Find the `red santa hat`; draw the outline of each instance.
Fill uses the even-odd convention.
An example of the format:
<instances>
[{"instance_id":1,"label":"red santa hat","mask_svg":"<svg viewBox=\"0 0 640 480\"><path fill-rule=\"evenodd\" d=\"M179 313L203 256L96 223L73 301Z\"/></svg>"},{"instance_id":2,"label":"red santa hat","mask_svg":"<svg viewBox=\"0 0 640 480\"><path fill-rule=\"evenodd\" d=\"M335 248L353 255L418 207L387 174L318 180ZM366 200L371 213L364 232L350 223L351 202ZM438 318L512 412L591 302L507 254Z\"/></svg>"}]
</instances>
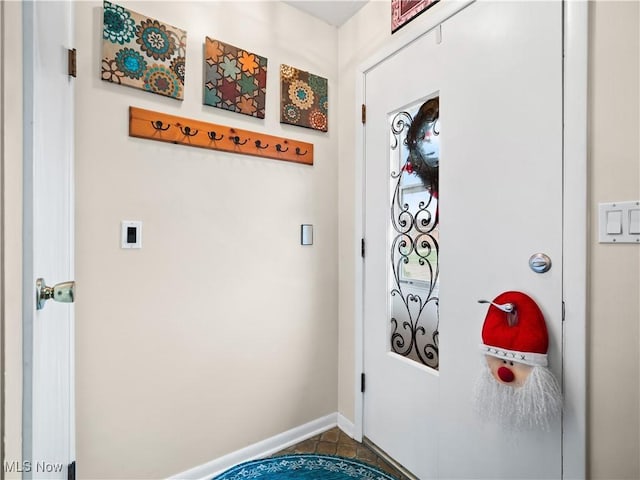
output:
<instances>
[{"instance_id":1,"label":"red santa hat","mask_svg":"<svg viewBox=\"0 0 640 480\"><path fill-rule=\"evenodd\" d=\"M507 360L534 366L547 366L548 334L543 314L534 300L524 293L515 291L508 291L497 296L492 302L497 305L512 304L515 310L510 313L502 310L493 305L490 306L485 319L482 331L482 343L481 348L485 354Z\"/></svg>"}]
</instances>

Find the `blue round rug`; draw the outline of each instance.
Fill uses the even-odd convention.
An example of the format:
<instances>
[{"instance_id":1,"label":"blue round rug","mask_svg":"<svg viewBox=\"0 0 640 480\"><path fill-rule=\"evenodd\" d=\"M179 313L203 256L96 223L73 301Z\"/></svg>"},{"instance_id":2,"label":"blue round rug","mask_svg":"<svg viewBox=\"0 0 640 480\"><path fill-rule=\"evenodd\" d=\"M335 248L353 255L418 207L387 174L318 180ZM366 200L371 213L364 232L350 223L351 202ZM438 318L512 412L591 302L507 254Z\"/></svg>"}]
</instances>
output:
<instances>
[{"instance_id":1,"label":"blue round rug","mask_svg":"<svg viewBox=\"0 0 640 480\"><path fill-rule=\"evenodd\" d=\"M336 456L309 454L298 454L273 457L247 462L233 467L211 480L247 480L251 479L270 480L298 479L329 480L396 480L394 477L372 466L359 461Z\"/></svg>"}]
</instances>

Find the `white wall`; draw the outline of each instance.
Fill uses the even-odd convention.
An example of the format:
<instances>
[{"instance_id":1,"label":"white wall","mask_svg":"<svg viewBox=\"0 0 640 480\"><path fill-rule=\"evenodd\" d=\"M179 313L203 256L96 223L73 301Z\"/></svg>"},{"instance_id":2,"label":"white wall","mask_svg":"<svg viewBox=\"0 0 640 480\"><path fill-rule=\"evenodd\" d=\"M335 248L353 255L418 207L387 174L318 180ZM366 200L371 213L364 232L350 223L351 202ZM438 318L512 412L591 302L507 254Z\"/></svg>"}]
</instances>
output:
<instances>
[{"instance_id":1,"label":"white wall","mask_svg":"<svg viewBox=\"0 0 640 480\"><path fill-rule=\"evenodd\" d=\"M0 189L2 196L0 203L3 213L2 236L1 243L3 251L2 291L0 291L0 306L4 329L0 342L3 358L4 389L0 394L4 403L4 418L0 419L3 423L4 431L4 460L11 462L21 460L22 394L22 217L22 51L21 6L19 2L3 1L2 23L0 30L0 40L4 45L2 63L2 88L0 95L3 123L0 132L1 137L2 175ZM21 477L19 473L6 473L6 479Z\"/></svg>"},{"instance_id":2,"label":"white wall","mask_svg":"<svg viewBox=\"0 0 640 480\"><path fill-rule=\"evenodd\" d=\"M354 103L355 67L391 38L388 2L372 1L339 30L339 53L333 29L277 2L241 10L249 19L232 15L241 9L232 1L210 6L141 2L125 4L189 30L187 93L183 103L99 81L100 3L77 3L77 43L79 47L77 175L78 203L78 454L80 478L161 477L188 468L335 410L337 384L339 412L354 421L353 293L356 246L353 211L355 117L360 107ZM591 8L590 105L592 137L589 171L592 220L590 267L589 463L591 478L640 478L638 429L638 339L640 254L635 246L608 246L596 244L595 209L597 202L640 198L638 153L638 2L595 2ZM21 116L19 3L8 2L2 38L13 38L6 60L16 74L6 75L2 106L11 114L4 131L5 282L4 303L7 369L6 400L7 458L20 458L20 318ZM306 167L127 138L126 109L129 104L315 142L316 166ZM270 65L267 119L263 122L199 105L201 37L213 35L268 56ZM282 61L329 77L331 112L328 135L277 124L277 66ZM118 222L125 218L145 221L145 248L137 253L118 250ZM297 246L298 224L316 223L316 245L310 249ZM270 257L232 258L228 252L251 248L258 233ZM247 186L245 196L234 195L233 182ZM421 27L420 17L393 36ZM336 324L338 279L340 290L338 350ZM339 271L332 260L338 251Z\"/></svg>"},{"instance_id":3,"label":"white wall","mask_svg":"<svg viewBox=\"0 0 640 480\"><path fill-rule=\"evenodd\" d=\"M78 49L76 160L77 216L77 453L79 478L157 478L180 472L337 410L337 311L338 299L337 238L338 98L336 29L280 2L115 2L188 31L187 68L184 103L99 80L102 19L101 1L76 3L76 38ZM315 166L310 166L206 150L127 137L129 105L311 142L315 145ZM202 105L203 43L207 35L268 57L266 120L261 120ZM279 124L279 63L285 63L329 78L329 133ZM143 250L122 250L119 246L120 220L143 221ZM301 223L314 224L314 246L300 247Z\"/></svg>"},{"instance_id":4,"label":"white wall","mask_svg":"<svg viewBox=\"0 0 640 480\"><path fill-rule=\"evenodd\" d=\"M590 243L590 279L589 284L590 330L588 350L590 354L589 384L590 474L592 479L640 479L640 408L639 399L640 381L639 334L640 312L640 246L599 244L597 230L597 203L640 199L640 76L640 4L636 2L592 2L590 13L590 87L589 104L590 118L589 179L591 224Z\"/></svg>"},{"instance_id":5,"label":"white wall","mask_svg":"<svg viewBox=\"0 0 640 480\"><path fill-rule=\"evenodd\" d=\"M339 284L340 290L339 321L339 393L338 404L339 412L355 424L355 400L354 395L355 381L361 372L355 372L355 362L354 349L355 341L354 322L356 305L355 278L355 265L359 258L358 246L361 233L356 231L355 204L356 200L354 188L356 184L355 170L356 145L354 140L361 107L356 104L356 70L363 62L385 44L391 38L390 29L391 19L389 2L370 1L353 17L339 28L339 45L338 56L339 78L339 118L340 126L339 149L338 207L339 237ZM416 27L417 19L404 28L411 30Z\"/></svg>"}]
</instances>

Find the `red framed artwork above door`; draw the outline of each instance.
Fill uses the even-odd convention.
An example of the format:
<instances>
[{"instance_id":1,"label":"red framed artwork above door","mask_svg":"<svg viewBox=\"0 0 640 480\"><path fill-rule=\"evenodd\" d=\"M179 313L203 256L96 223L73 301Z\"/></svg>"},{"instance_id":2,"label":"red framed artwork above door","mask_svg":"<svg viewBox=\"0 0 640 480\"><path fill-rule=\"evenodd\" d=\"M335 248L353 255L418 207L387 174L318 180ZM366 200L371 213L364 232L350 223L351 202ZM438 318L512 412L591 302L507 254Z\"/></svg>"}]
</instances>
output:
<instances>
[{"instance_id":1,"label":"red framed artwork above door","mask_svg":"<svg viewBox=\"0 0 640 480\"><path fill-rule=\"evenodd\" d=\"M394 33L416 17L438 2L440 0L392 0L391 4L392 14L391 32Z\"/></svg>"}]
</instances>

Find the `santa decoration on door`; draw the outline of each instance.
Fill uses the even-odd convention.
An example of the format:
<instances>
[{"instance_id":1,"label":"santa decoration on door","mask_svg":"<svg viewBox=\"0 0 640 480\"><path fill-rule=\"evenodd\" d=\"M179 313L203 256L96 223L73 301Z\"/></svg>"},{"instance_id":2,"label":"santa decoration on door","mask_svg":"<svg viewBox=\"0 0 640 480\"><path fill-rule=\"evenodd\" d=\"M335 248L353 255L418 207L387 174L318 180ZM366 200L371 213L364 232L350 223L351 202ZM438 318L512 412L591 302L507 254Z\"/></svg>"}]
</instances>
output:
<instances>
[{"instance_id":1,"label":"santa decoration on door","mask_svg":"<svg viewBox=\"0 0 640 480\"><path fill-rule=\"evenodd\" d=\"M490 304L483 326L481 351L485 354L486 364L476 386L474 398L477 411L485 419L515 430L537 428L548 429L553 421L558 419L562 406L562 400L560 388L553 374L547 367L548 335L544 317L540 309L533 299L521 292L509 291L499 295L492 302L482 301Z\"/></svg>"}]
</instances>

